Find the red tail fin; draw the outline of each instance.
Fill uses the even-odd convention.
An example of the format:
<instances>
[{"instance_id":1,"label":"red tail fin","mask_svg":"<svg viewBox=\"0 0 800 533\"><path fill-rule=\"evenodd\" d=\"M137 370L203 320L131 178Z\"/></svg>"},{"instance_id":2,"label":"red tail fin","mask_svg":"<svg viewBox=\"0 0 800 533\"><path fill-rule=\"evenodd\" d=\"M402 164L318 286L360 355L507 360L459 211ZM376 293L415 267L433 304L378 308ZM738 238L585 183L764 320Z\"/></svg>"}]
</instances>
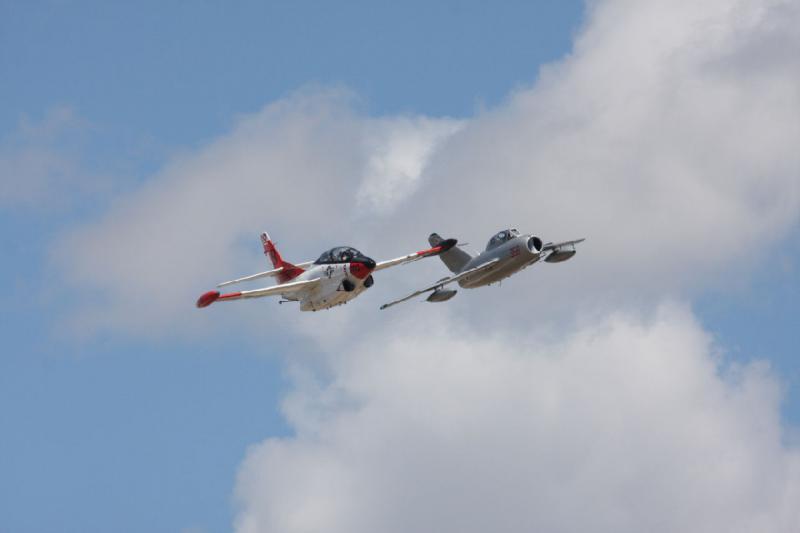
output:
<instances>
[{"instance_id":1,"label":"red tail fin","mask_svg":"<svg viewBox=\"0 0 800 533\"><path fill-rule=\"evenodd\" d=\"M274 268L282 268L283 270L278 275L278 280L282 283L288 282L303 273L303 269L283 259L267 233L265 232L261 234L261 239L263 246L265 255L270 259Z\"/></svg>"}]
</instances>

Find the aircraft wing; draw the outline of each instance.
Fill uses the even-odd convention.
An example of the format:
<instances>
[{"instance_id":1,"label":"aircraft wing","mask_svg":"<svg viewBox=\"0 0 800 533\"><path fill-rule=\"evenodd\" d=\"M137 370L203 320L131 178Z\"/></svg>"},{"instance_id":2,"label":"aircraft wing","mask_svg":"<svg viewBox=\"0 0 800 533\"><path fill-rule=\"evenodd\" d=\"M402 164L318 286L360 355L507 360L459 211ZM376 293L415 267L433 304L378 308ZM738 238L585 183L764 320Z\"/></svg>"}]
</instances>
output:
<instances>
[{"instance_id":1,"label":"aircraft wing","mask_svg":"<svg viewBox=\"0 0 800 533\"><path fill-rule=\"evenodd\" d=\"M320 279L315 279L285 283L265 288L252 290L221 294L217 291L211 291L204 294L197 300L197 307L205 307L218 300L223 301L262 297L289 294L312 289L320 282Z\"/></svg>"},{"instance_id":2,"label":"aircraft wing","mask_svg":"<svg viewBox=\"0 0 800 533\"><path fill-rule=\"evenodd\" d=\"M374 272L398 265L416 261L423 258L441 254L453 247L457 243L457 239L446 239L434 247L393 259L382 261L377 263Z\"/></svg>"},{"instance_id":3,"label":"aircraft wing","mask_svg":"<svg viewBox=\"0 0 800 533\"><path fill-rule=\"evenodd\" d=\"M451 283L456 282L473 274L486 272L493 269L501 259L495 258L488 262L450 277L449 278L445 278L430 286L415 292L403 298L384 304L380 308L382 310L392 306L406 301L427 292L432 291Z\"/></svg>"},{"instance_id":4,"label":"aircraft wing","mask_svg":"<svg viewBox=\"0 0 800 533\"><path fill-rule=\"evenodd\" d=\"M252 280L267 277L271 277L276 276L284 270L284 266L279 268L262 272L228 281L223 282L217 285L217 287L222 287L234 284ZM313 261L306 262L295 265L296 266L304 269L314 263Z\"/></svg>"}]
</instances>

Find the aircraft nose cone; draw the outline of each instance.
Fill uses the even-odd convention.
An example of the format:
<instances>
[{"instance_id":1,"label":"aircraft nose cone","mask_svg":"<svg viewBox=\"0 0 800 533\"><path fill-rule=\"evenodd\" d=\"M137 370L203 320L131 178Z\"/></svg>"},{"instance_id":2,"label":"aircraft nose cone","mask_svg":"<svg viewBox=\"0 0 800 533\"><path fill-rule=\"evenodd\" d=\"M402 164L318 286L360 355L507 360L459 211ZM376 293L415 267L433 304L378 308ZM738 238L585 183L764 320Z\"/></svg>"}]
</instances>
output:
<instances>
[{"instance_id":1,"label":"aircraft nose cone","mask_svg":"<svg viewBox=\"0 0 800 533\"><path fill-rule=\"evenodd\" d=\"M365 279L376 266L376 262L370 258L361 256L353 259L350 264L350 273L354 276L360 279Z\"/></svg>"}]
</instances>

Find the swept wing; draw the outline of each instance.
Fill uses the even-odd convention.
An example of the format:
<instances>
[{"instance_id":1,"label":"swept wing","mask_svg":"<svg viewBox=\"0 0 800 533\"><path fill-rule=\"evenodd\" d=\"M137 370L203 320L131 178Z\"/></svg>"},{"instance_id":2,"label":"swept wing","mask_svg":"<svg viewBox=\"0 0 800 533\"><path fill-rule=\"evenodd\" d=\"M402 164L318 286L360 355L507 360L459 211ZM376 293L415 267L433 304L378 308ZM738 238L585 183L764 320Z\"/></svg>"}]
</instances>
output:
<instances>
[{"instance_id":1,"label":"swept wing","mask_svg":"<svg viewBox=\"0 0 800 533\"><path fill-rule=\"evenodd\" d=\"M320 281L318 277L317 279L291 282L259 289L234 292L225 294L221 294L217 291L211 291L204 294L197 301L197 307L205 307L218 300L223 301L262 297L278 295L285 295L313 289Z\"/></svg>"},{"instance_id":2,"label":"swept wing","mask_svg":"<svg viewBox=\"0 0 800 533\"><path fill-rule=\"evenodd\" d=\"M438 244L437 246L393 259L382 261L377 263L374 271L382 270L391 267L419 260L420 259L440 254L445 252L457 244L457 239L447 239Z\"/></svg>"},{"instance_id":3,"label":"swept wing","mask_svg":"<svg viewBox=\"0 0 800 533\"><path fill-rule=\"evenodd\" d=\"M478 273L485 273L495 268L500 260L499 258L495 258L481 265L465 271L451 277L445 278L430 286L415 292L403 298L382 305L379 309L385 309L389 307L406 301L427 292L435 290L449 284Z\"/></svg>"}]
</instances>

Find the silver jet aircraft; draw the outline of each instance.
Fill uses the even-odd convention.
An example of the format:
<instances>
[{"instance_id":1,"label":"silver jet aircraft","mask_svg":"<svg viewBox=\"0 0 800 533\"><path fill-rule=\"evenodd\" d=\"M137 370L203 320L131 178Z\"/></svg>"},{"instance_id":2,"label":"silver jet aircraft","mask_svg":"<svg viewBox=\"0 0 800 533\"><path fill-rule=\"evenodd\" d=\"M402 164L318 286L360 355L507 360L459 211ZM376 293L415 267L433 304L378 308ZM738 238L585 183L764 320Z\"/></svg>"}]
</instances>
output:
<instances>
[{"instance_id":1,"label":"silver jet aircraft","mask_svg":"<svg viewBox=\"0 0 800 533\"><path fill-rule=\"evenodd\" d=\"M448 300L457 294L457 289L446 289L446 285L456 282L463 288L476 288L498 282L541 260L550 263L557 263L570 259L576 252L574 245L586 239L580 239L556 243L544 243L539 237L531 235L521 235L517 229L508 229L499 232L492 237L483 252L475 256L458 247L453 247L438 255L454 275L443 279L429 286L405 297L382 305L381 310L428 292L432 292L426 300L430 302L440 302ZM438 234L434 233L428 238L432 247L445 242Z\"/></svg>"}]
</instances>

